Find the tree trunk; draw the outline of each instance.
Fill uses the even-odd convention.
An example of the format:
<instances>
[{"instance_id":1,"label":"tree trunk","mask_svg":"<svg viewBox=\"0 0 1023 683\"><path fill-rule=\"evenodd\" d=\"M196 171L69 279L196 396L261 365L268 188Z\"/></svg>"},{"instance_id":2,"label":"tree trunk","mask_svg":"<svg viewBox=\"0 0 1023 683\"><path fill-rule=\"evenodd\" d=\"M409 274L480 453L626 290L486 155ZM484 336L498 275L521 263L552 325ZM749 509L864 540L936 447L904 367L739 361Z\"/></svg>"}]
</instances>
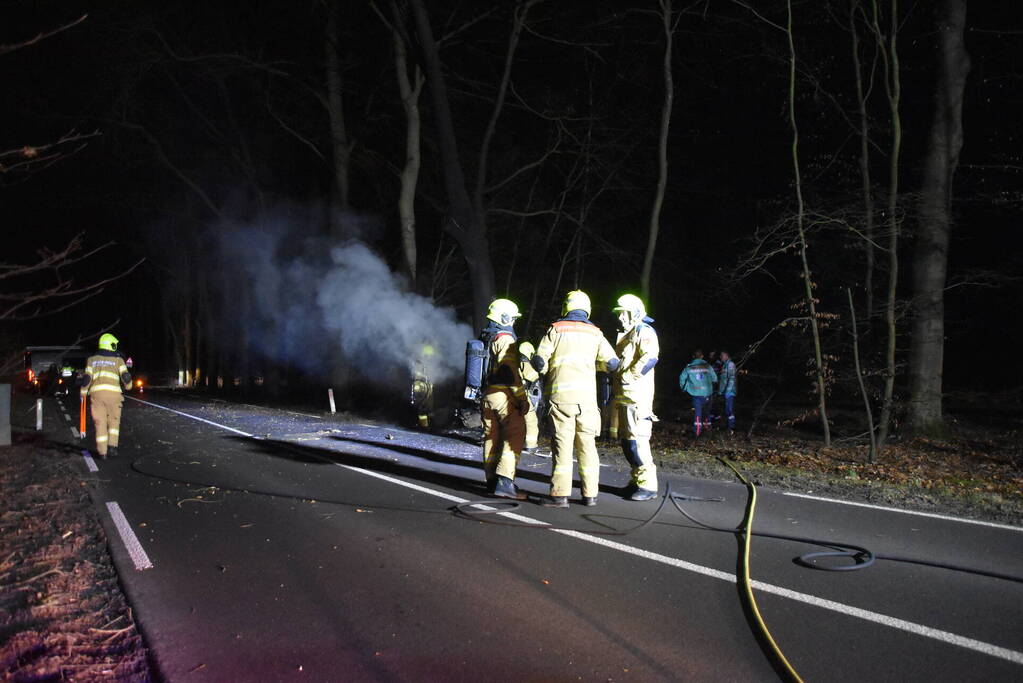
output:
<instances>
[{"instance_id":1,"label":"tree trunk","mask_svg":"<svg viewBox=\"0 0 1023 683\"><path fill-rule=\"evenodd\" d=\"M417 281L416 219L414 204L421 161L420 141L421 135L421 119L419 107L419 98L425 79L419 66L415 65L410 79L405 39L397 28L400 24L400 14L396 3L392 2L391 7L394 23L392 30L398 86L405 114L406 130L406 154L405 163L401 174L398 204L402 249L407 273L415 289Z\"/></svg>"},{"instance_id":2,"label":"tree trunk","mask_svg":"<svg viewBox=\"0 0 1023 683\"><path fill-rule=\"evenodd\" d=\"M914 258L912 334L909 364L910 393L908 422L912 431L919 434L942 430L942 376L944 332L944 298L948 261L948 248L951 225L951 198L952 182L963 143L962 108L965 84L970 67L970 60L964 41L966 0L944 0L938 11L939 65L934 114L923 171L923 178L918 208L919 221Z\"/></svg>"},{"instance_id":3,"label":"tree trunk","mask_svg":"<svg viewBox=\"0 0 1023 683\"><path fill-rule=\"evenodd\" d=\"M898 13L896 0L891 1L890 34L886 40L880 25L877 0L873 0L873 27L877 41L885 46L882 51L885 74L886 91L892 123L892 133L889 164L889 183L887 209L888 229L888 254L889 268L885 312L887 335L885 376L877 446L879 451L884 447L889 433L893 408L896 367L896 352L897 330L895 311L899 265L898 252L899 235L901 227L898 211L899 169L902 135L900 109L901 81L897 48Z\"/></svg>"},{"instance_id":4,"label":"tree trunk","mask_svg":"<svg viewBox=\"0 0 1023 683\"><path fill-rule=\"evenodd\" d=\"M495 278L486 232L484 217L475 211L467 189L463 167L460 161L451 112L437 47L423 0L409 0L423 56L431 97L432 108L438 131L438 145L440 150L445 189L449 204L445 229L458 243L469 272L473 303L473 324L476 329L481 328L485 311L493 297Z\"/></svg>"},{"instance_id":5,"label":"tree trunk","mask_svg":"<svg viewBox=\"0 0 1023 683\"><path fill-rule=\"evenodd\" d=\"M807 256L807 243L804 225L805 206L803 196L798 150L799 137L795 109L796 59L792 28L792 15L791 0L787 1L788 14L787 33L790 57L789 88L789 114L792 137L791 150L798 210L797 223L799 246L805 297L808 310L815 356L816 379L818 394L818 405L821 421L825 447L831 446L831 436L826 403L826 386L818 318L811 274Z\"/></svg>"},{"instance_id":6,"label":"tree trunk","mask_svg":"<svg viewBox=\"0 0 1023 683\"><path fill-rule=\"evenodd\" d=\"M664 93L658 150L658 161L659 175L650 217L648 241L641 278L641 297L649 305L650 280L660 225L660 219L668 176L667 148L669 128L673 105L673 84L672 65L673 25L674 14L671 0L659 0L661 18L665 39L665 46L663 58L663 73Z\"/></svg>"},{"instance_id":7,"label":"tree trunk","mask_svg":"<svg viewBox=\"0 0 1023 683\"><path fill-rule=\"evenodd\" d=\"M869 162L869 138L870 132L867 111L867 99L870 92L864 93L862 68L859 53L859 36L856 26L860 0L850 0L850 28L859 120L860 154L859 162L864 210L864 243L866 262L864 278L864 287L866 294L866 315L868 330L873 319L874 305L873 297L874 291L875 246L874 241L874 203Z\"/></svg>"},{"instance_id":8,"label":"tree trunk","mask_svg":"<svg viewBox=\"0 0 1023 683\"><path fill-rule=\"evenodd\" d=\"M327 105L330 124L334 171L334 189L336 193L337 206L341 211L331 211L331 234L336 238L341 236L341 214L349 208L349 174L351 149L347 134L343 105L343 83L341 75L340 42L340 4L342 0L327 0L327 23L325 31L325 42Z\"/></svg>"}]
</instances>

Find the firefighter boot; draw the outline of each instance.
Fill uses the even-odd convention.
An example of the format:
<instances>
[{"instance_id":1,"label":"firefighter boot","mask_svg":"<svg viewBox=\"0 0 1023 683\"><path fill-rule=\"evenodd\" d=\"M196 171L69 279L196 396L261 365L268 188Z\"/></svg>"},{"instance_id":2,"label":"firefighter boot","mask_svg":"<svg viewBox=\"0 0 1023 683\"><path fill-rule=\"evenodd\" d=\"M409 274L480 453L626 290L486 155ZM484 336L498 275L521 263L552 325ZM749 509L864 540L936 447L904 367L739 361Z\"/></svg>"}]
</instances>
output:
<instances>
[{"instance_id":1,"label":"firefighter boot","mask_svg":"<svg viewBox=\"0 0 1023 683\"><path fill-rule=\"evenodd\" d=\"M114 446L109 446L108 449L107 453L107 457L111 457L112 458L117 456L118 454L118 447Z\"/></svg>"},{"instance_id":2,"label":"firefighter boot","mask_svg":"<svg viewBox=\"0 0 1023 683\"><path fill-rule=\"evenodd\" d=\"M568 496L553 496L542 504L546 507L561 508L569 508Z\"/></svg>"},{"instance_id":3,"label":"firefighter boot","mask_svg":"<svg viewBox=\"0 0 1023 683\"><path fill-rule=\"evenodd\" d=\"M596 496L589 497L585 496L582 496L582 503L584 506L591 507L596 506L596 502L597 498Z\"/></svg>"},{"instance_id":4,"label":"firefighter boot","mask_svg":"<svg viewBox=\"0 0 1023 683\"><path fill-rule=\"evenodd\" d=\"M646 489L638 488L628 499L632 501L648 501L657 497L657 493L658 492Z\"/></svg>"},{"instance_id":5,"label":"firefighter boot","mask_svg":"<svg viewBox=\"0 0 1023 683\"><path fill-rule=\"evenodd\" d=\"M513 481L507 477L497 476L492 496L516 500L526 500L527 496L525 493L518 491Z\"/></svg>"}]
</instances>

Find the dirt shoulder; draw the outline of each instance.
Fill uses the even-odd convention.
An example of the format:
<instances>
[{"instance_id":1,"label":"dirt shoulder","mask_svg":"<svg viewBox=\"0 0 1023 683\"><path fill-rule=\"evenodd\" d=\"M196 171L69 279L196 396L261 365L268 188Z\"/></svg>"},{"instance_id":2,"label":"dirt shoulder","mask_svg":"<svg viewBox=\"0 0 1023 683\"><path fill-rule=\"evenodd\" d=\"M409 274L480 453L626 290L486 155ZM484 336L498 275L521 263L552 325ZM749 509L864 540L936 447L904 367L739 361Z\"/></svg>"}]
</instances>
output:
<instances>
[{"instance_id":1,"label":"dirt shoulder","mask_svg":"<svg viewBox=\"0 0 1023 683\"><path fill-rule=\"evenodd\" d=\"M964 427L943 440L918 439L891 443L874 462L867 462L868 448L864 445L839 445L825 449L819 441L801 435L798 430L775 428L753 438L718 430L694 439L684 425L660 422L651 441L657 463L664 469L697 477L735 481L733 473L716 459L727 458L760 485L781 490L957 516L1023 526L1023 438L1018 430L980 433Z\"/></svg>"},{"instance_id":2,"label":"dirt shoulder","mask_svg":"<svg viewBox=\"0 0 1023 683\"><path fill-rule=\"evenodd\" d=\"M51 680L86 681L153 681L145 649L109 554L105 535L71 452L62 452L33 439L17 438L14 446L0 447L0 497L4 502L0 523L0 679L13 682Z\"/></svg>"}]
</instances>

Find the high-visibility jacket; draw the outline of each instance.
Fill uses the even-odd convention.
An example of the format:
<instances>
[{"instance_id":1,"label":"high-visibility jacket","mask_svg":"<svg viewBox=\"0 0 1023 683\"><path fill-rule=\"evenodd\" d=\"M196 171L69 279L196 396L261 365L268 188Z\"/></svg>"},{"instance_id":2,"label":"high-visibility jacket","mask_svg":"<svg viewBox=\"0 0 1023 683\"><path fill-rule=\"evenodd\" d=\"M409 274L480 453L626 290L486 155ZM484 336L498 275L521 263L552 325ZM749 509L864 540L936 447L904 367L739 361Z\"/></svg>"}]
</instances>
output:
<instances>
[{"instance_id":1,"label":"high-visibility jacket","mask_svg":"<svg viewBox=\"0 0 1023 683\"><path fill-rule=\"evenodd\" d=\"M621 365L618 372L614 375L614 395L616 404L636 404L647 412L652 411L654 392L654 369L651 364L657 361L659 354L659 342L655 330L648 324L640 323L627 332L619 333L616 345L617 354L621 359Z\"/></svg>"},{"instance_id":2,"label":"high-visibility jacket","mask_svg":"<svg viewBox=\"0 0 1023 683\"><path fill-rule=\"evenodd\" d=\"M122 393L122 385L125 390L131 388L131 378L124 360L117 352L101 349L94 355L89 357L86 364L85 373L89 383L81 389L82 395L110 392Z\"/></svg>"},{"instance_id":3,"label":"high-visibility jacket","mask_svg":"<svg viewBox=\"0 0 1023 683\"><path fill-rule=\"evenodd\" d=\"M679 385L682 390L695 397L699 396L703 397L712 396L714 383L717 382L717 376L712 367L703 358L697 358L689 363L679 376Z\"/></svg>"},{"instance_id":4,"label":"high-visibility jacket","mask_svg":"<svg viewBox=\"0 0 1023 683\"><path fill-rule=\"evenodd\" d=\"M535 356L540 358L546 376L545 389L550 400L555 403L596 405L596 370L616 369L618 360L614 349L605 338L599 328L587 320L564 319L553 322L537 347ZM610 362L615 368L607 367Z\"/></svg>"},{"instance_id":5,"label":"high-visibility jacket","mask_svg":"<svg viewBox=\"0 0 1023 683\"><path fill-rule=\"evenodd\" d=\"M733 360L729 359L723 366L719 381L719 394L727 396L733 396L737 394L737 369Z\"/></svg>"}]
</instances>

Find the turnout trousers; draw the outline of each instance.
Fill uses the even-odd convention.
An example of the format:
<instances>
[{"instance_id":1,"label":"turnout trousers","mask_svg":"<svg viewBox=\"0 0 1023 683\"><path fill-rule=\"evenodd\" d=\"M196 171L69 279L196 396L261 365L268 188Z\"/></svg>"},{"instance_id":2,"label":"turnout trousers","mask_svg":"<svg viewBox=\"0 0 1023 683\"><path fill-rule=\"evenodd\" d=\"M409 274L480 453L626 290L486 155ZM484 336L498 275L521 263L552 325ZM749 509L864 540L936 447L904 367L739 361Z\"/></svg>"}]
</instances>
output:
<instances>
[{"instance_id":1,"label":"turnout trousers","mask_svg":"<svg viewBox=\"0 0 1023 683\"><path fill-rule=\"evenodd\" d=\"M494 482L498 475L514 480L516 474L517 462L523 448L525 436L525 421L517 406L510 400L509 391L499 390L487 394L483 397L481 414L484 433L483 456L485 477L488 484Z\"/></svg>"},{"instance_id":2,"label":"turnout trousers","mask_svg":"<svg viewBox=\"0 0 1023 683\"><path fill-rule=\"evenodd\" d=\"M616 407L616 431L621 443L624 454L631 467L631 483L641 489L658 491L657 471L650 448L650 439L655 416L636 404L618 403Z\"/></svg>"},{"instance_id":3,"label":"turnout trousers","mask_svg":"<svg viewBox=\"0 0 1023 683\"><path fill-rule=\"evenodd\" d=\"M95 429L96 448L99 455L106 456L109 447L118 447L119 441L119 430L123 400L121 392L107 391L90 393L90 409Z\"/></svg>"},{"instance_id":4,"label":"turnout trousers","mask_svg":"<svg viewBox=\"0 0 1023 683\"><path fill-rule=\"evenodd\" d=\"M594 443L601 426L600 412L596 404L582 404L560 403L551 401L550 406L550 416L554 433L552 444L553 465L550 495L556 497L570 497L572 487L573 453L578 458L581 495L585 497L597 497L599 487L599 457Z\"/></svg>"}]
</instances>

